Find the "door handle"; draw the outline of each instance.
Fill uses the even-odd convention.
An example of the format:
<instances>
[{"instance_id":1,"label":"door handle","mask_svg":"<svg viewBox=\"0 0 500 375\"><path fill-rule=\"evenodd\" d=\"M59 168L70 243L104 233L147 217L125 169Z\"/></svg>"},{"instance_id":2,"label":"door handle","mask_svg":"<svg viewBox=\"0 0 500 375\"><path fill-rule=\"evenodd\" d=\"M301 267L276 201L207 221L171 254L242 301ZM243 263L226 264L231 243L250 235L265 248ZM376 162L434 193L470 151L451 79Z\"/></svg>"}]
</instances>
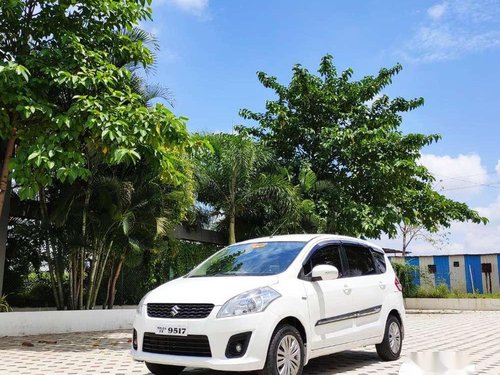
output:
<instances>
[{"instance_id":1,"label":"door handle","mask_svg":"<svg viewBox=\"0 0 500 375\"><path fill-rule=\"evenodd\" d=\"M385 289L386 287L386 285L381 281L379 282L379 286L381 289Z\"/></svg>"},{"instance_id":2,"label":"door handle","mask_svg":"<svg viewBox=\"0 0 500 375\"><path fill-rule=\"evenodd\" d=\"M351 293L352 289L346 284L345 286L344 284L344 288L343 290L346 295L349 295Z\"/></svg>"}]
</instances>

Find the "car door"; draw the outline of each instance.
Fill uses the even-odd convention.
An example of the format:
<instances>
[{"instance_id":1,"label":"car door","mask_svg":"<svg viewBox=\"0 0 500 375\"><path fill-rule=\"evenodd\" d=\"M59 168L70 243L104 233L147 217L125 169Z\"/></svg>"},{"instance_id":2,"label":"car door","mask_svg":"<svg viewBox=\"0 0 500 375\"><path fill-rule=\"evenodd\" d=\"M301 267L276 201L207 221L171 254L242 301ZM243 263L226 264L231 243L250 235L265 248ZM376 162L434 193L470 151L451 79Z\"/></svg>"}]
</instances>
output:
<instances>
[{"instance_id":1,"label":"car door","mask_svg":"<svg viewBox=\"0 0 500 375\"><path fill-rule=\"evenodd\" d=\"M349 280L352 290L352 297L355 302L356 314L353 336L357 340L367 339L377 335L380 315L382 305L388 285L384 275L379 272L379 267L376 263L370 248L364 245L353 243L343 243L343 248L347 266L346 280Z\"/></svg>"},{"instance_id":2,"label":"car door","mask_svg":"<svg viewBox=\"0 0 500 375\"><path fill-rule=\"evenodd\" d=\"M350 341L350 334L354 324L354 317L352 314L352 301L351 290L347 281L344 277L345 273L341 253L341 248L340 243L329 243L318 246L314 249L303 265L301 277L304 281L310 316L310 330L312 334L309 344L313 350L341 344ZM339 278L332 280L325 280L313 281L310 276L312 269L317 265L321 264L332 265L338 268L339 272Z\"/></svg>"}]
</instances>

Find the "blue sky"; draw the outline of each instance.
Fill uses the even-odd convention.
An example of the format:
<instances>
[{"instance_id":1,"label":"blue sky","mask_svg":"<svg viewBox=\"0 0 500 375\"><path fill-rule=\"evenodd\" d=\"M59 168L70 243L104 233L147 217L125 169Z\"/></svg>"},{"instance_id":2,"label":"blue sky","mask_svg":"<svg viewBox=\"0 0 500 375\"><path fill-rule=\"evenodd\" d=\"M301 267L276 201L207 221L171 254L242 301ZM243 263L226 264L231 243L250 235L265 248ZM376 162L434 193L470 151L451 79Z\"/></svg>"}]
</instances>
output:
<instances>
[{"instance_id":1,"label":"blue sky","mask_svg":"<svg viewBox=\"0 0 500 375\"><path fill-rule=\"evenodd\" d=\"M328 53L333 55L339 69L354 68L356 78L375 73L382 67L389 67L400 61L404 68L385 92L392 96L425 97L425 106L405 116L403 130L409 132L440 133L444 139L425 150L421 161L436 175L436 188L451 197L466 202L490 218L488 226L457 224L450 229L449 241L439 252L500 252L500 132L499 128L500 94L500 0L386 1L360 1L228 0L153 0L154 21L141 25L158 36L161 45L156 72L149 79L160 83L172 90L175 100L174 113L188 117L190 131L231 131L232 127L243 122L237 112L242 108L262 110L267 99L273 98L272 92L263 88L255 76L259 70L278 77L282 83L289 83L292 65L299 63L315 71L322 56ZM417 240L412 249L415 253L436 252L427 242ZM400 242L383 239L384 244L397 247Z\"/></svg>"}]
</instances>

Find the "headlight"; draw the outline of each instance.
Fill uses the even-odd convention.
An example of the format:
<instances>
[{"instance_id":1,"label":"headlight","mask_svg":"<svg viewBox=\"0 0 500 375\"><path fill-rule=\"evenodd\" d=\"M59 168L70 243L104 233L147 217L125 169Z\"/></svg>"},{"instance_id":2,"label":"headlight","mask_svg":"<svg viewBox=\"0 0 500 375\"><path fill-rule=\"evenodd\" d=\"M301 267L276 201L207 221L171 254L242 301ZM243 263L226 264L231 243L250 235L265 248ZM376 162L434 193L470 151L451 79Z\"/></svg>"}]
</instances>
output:
<instances>
[{"instance_id":1,"label":"headlight","mask_svg":"<svg viewBox=\"0 0 500 375\"><path fill-rule=\"evenodd\" d=\"M248 291L234 297L225 303L217 315L218 318L228 317L260 312L265 310L270 303L281 296L279 293L270 287L262 287Z\"/></svg>"},{"instance_id":2,"label":"headlight","mask_svg":"<svg viewBox=\"0 0 500 375\"><path fill-rule=\"evenodd\" d=\"M144 302L149 293L147 293L140 301L137 307L137 309L136 309L138 314L140 315L142 314L142 310L143 308Z\"/></svg>"}]
</instances>

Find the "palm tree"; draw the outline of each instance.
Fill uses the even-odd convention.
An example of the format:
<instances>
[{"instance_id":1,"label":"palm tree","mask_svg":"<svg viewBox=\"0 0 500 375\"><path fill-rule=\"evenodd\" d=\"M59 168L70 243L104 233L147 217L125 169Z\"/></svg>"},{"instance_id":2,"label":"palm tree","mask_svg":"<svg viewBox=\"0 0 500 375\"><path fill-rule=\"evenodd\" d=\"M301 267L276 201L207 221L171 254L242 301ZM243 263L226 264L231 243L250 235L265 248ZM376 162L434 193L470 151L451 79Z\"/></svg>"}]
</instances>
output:
<instances>
[{"instance_id":1,"label":"palm tree","mask_svg":"<svg viewBox=\"0 0 500 375\"><path fill-rule=\"evenodd\" d=\"M236 243L236 218L246 215L252 215L259 206L251 203L257 200L266 206L268 210L278 210L283 213L285 218L287 213L292 211L296 201L296 193L293 186L286 177L278 173L276 160L272 152L260 144L253 141L244 134L226 134L221 133L205 135L205 139L211 144L213 151L198 158L196 162L196 175L198 182L197 200L213 208L215 216L222 216L228 223L228 244Z\"/></svg>"},{"instance_id":2,"label":"palm tree","mask_svg":"<svg viewBox=\"0 0 500 375\"><path fill-rule=\"evenodd\" d=\"M161 251L164 243L164 239L181 220L191 202L189 189L173 189L159 183L157 178L144 179L139 171L131 182L118 178L114 180L105 181L101 188L106 189L109 184L116 184L121 187L117 190L122 201L112 217L114 225L109 241L112 241L110 260L108 265L109 269L106 297L103 307L113 308L116 291L116 283L124 265L134 266L141 262L143 255L146 251L152 252Z\"/></svg>"},{"instance_id":3,"label":"palm tree","mask_svg":"<svg viewBox=\"0 0 500 375\"><path fill-rule=\"evenodd\" d=\"M52 197L52 220L64 235L57 237L67 249L69 262L68 271L70 285L68 302L71 308L94 308L103 281L107 276L106 296L103 307L112 308L116 292L116 284L124 264L131 266L138 264L142 259L143 254L148 251L154 253L162 250L163 241L175 226L179 224L193 203L191 186L187 185L175 187L162 183L156 173L144 161L135 165L123 165L110 167L102 163L95 166L94 177L80 194L76 185L64 185ZM80 269L81 247L85 252L83 261L85 270ZM82 235L83 219L83 212L85 212L85 229ZM85 195L89 198L84 202ZM82 289L83 279L85 283Z\"/></svg>"}]
</instances>

